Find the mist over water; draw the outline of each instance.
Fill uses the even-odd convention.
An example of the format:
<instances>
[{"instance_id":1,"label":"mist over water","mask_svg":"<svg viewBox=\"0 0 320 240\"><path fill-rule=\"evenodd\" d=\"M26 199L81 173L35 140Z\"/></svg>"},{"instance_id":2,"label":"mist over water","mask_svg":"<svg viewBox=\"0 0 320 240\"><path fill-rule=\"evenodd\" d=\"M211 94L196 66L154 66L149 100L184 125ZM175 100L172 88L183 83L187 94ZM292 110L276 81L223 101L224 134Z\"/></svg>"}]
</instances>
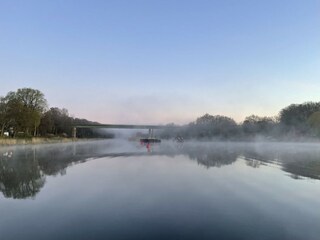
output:
<instances>
[{"instance_id":1,"label":"mist over water","mask_svg":"<svg viewBox=\"0 0 320 240\"><path fill-rule=\"evenodd\" d=\"M2 239L214 239L319 239L320 217L320 205L318 198L320 191L320 149L318 143L271 143L265 142L245 143L188 141L183 143L164 141L148 148L135 141L107 140L64 144L5 147L0 147L0 234Z\"/></svg>"}]
</instances>

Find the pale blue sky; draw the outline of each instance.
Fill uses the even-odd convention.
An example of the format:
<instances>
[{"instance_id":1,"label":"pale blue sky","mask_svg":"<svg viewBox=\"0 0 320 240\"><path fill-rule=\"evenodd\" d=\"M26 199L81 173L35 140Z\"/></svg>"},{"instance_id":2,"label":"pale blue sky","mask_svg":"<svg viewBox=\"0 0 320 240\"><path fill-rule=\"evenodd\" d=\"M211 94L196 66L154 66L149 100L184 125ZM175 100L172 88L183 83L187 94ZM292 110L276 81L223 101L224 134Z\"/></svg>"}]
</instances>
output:
<instances>
[{"instance_id":1,"label":"pale blue sky","mask_svg":"<svg viewBox=\"0 0 320 240\"><path fill-rule=\"evenodd\" d=\"M273 116L277 114L281 108L291 103L299 103L307 101L320 101L320 0L313 0L207 0L163 0L93 1L49 0L29 1L0 0L0 96L22 87L36 88L44 92L51 106L65 107L75 116L106 123L165 123L169 122L186 123L205 113L227 115L240 122L246 116L253 114Z\"/></svg>"}]
</instances>

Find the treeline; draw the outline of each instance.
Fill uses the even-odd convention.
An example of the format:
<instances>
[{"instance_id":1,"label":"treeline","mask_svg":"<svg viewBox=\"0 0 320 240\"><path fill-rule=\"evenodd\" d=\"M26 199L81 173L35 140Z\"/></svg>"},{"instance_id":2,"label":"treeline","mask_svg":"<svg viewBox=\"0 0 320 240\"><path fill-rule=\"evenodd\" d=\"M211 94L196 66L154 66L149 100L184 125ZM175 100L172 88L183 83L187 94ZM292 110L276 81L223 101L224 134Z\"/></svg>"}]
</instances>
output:
<instances>
[{"instance_id":1,"label":"treeline","mask_svg":"<svg viewBox=\"0 0 320 240\"><path fill-rule=\"evenodd\" d=\"M70 116L67 109L60 109L56 107L51 108L43 114L38 128L38 132L40 136L54 136L71 137L72 135L73 126L78 125L84 125L99 124L98 122L94 122L84 119L74 118ZM102 130L86 128L77 128L77 138L113 138L115 135Z\"/></svg>"},{"instance_id":2,"label":"treeline","mask_svg":"<svg viewBox=\"0 0 320 240\"><path fill-rule=\"evenodd\" d=\"M15 91L10 92L5 96L0 98L0 132L1 136L20 137L25 137L38 136L49 137L53 136L70 137L72 136L72 126L77 125L99 124L96 122L92 122L85 119L74 118L69 115L68 110L55 107L48 109L48 105L44 95L41 91L29 88L22 88ZM111 138L113 135L102 131L90 129L78 129L77 133L77 137L98 137Z\"/></svg>"},{"instance_id":3,"label":"treeline","mask_svg":"<svg viewBox=\"0 0 320 240\"><path fill-rule=\"evenodd\" d=\"M236 123L236 121L231 118L224 116L206 114L196 119L197 120L181 127L177 128L174 124L168 125L168 128L160 132L159 135L164 138L173 138L176 136L181 136L187 139L206 139L229 140L256 140L260 139L271 140L290 140L316 139L320 137L320 102L308 102L301 104L292 104L282 109L276 117L262 117L254 115L249 116L241 123Z\"/></svg>"},{"instance_id":4,"label":"treeline","mask_svg":"<svg viewBox=\"0 0 320 240\"><path fill-rule=\"evenodd\" d=\"M298 140L308 138L316 139L320 137L320 102L308 102L301 104L292 104L282 109L276 117L262 117L254 115L246 117L242 123L238 123L230 117L206 114L196 119L195 121L183 126L176 126L170 123L167 128L158 133L161 138L173 138L181 136L187 139L206 139L229 140L255 140L259 138L263 138L267 140L287 140L291 139ZM49 109L43 93L38 90L27 88L22 88L14 92L10 92L5 96L0 98L0 132L1 136L8 135L12 137L47 136L45 137L54 136L72 137L72 126L77 125L82 125L99 124L99 123L77 118L71 117L66 109L62 109L54 107ZM77 129L77 137L99 137L110 138L114 136L106 132L87 128L89 129Z\"/></svg>"}]
</instances>

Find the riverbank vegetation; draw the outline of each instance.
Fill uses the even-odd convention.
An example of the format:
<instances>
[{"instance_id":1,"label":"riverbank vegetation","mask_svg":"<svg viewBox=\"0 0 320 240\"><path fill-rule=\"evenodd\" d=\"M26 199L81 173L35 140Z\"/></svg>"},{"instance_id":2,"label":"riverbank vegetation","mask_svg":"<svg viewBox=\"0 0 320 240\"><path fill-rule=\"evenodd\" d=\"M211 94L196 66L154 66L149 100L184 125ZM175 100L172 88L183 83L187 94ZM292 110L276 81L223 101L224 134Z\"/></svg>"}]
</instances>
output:
<instances>
[{"instance_id":1,"label":"riverbank vegetation","mask_svg":"<svg viewBox=\"0 0 320 240\"><path fill-rule=\"evenodd\" d=\"M77 125L82 125L97 124L97 122L92 122L85 119L74 118L70 116L67 109L62 109L55 107L48 108L48 103L43 93L39 90L28 88L23 88L10 92L5 96L0 98L0 131L1 137L23 138L40 137L72 137L72 126ZM103 131L99 131L92 129L78 129L77 133L77 137L82 138L110 138L114 135Z\"/></svg>"},{"instance_id":2,"label":"riverbank vegetation","mask_svg":"<svg viewBox=\"0 0 320 240\"><path fill-rule=\"evenodd\" d=\"M179 135L189 139L206 139L229 140L266 140L295 141L314 140L318 141L320 137L320 102L308 102L300 104L292 104L282 109L277 116L271 117L253 115L246 117L244 121L240 123L236 123L233 119L225 116L205 114L194 121L180 128L173 128L162 131L161 136L165 138L170 138ZM175 126L172 123L170 126Z\"/></svg>"},{"instance_id":3,"label":"riverbank vegetation","mask_svg":"<svg viewBox=\"0 0 320 240\"><path fill-rule=\"evenodd\" d=\"M174 138L177 136L181 136L187 139L198 139L209 140L211 139L224 140L294 140L301 141L307 139L311 139L318 140L320 136L320 102L307 102L300 104L292 104L282 109L277 116L272 117L251 115L245 118L243 122L239 123L227 116L205 114L194 121L181 127L174 124L167 124L168 128L158 131L158 135L162 138ZM84 119L75 118L70 116L67 109L55 107L48 108L48 104L43 93L39 90L28 88L23 88L7 93L5 97L0 97L0 132L2 137L6 136L18 138L20 137L25 138L34 136L41 137L72 137L72 129L74 125L81 125L100 124ZM88 128L77 130L77 137L82 138L110 138L114 135L103 131Z\"/></svg>"}]
</instances>

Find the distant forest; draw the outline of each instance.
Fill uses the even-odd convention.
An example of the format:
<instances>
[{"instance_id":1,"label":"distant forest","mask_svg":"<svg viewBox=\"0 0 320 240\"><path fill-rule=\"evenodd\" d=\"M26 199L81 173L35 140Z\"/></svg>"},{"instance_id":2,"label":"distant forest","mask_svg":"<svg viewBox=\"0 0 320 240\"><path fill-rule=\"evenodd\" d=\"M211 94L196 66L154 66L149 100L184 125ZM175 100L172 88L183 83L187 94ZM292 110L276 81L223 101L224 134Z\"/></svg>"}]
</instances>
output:
<instances>
[{"instance_id":1,"label":"distant forest","mask_svg":"<svg viewBox=\"0 0 320 240\"><path fill-rule=\"evenodd\" d=\"M282 140L289 140L320 139L320 102L308 102L300 104L292 104L282 109L276 117L264 117L253 115L246 117L243 122L238 123L230 117L206 114L196 119L195 121L183 126L178 126L174 124L168 124L166 129L156 131L160 138L170 139L179 136L189 139L209 140L213 139L220 140ZM76 118L69 116L68 110L55 107L48 109L48 105L44 95L41 91L29 88L23 88L10 92L5 96L0 98L0 133L2 137L9 134L9 137L28 137L37 136L48 137L53 136L72 137L72 126L77 125L81 125L100 124L84 119ZM78 129L77 133L77 137L96 138L111 138L115 136L104 131L91 129Z\"/></svg>"},{"instance_id":2,"label":"distant forest","mask_svg":"<svg viewBox=\"0 0 320 240\"><path fill-rule=\"evenodd\" d=\"M320 102L308 102L300 104L292 104L282 109L276 117L264 117L253 115L246 117L244 121L238 124L231 118L219 115L212 115L206 114L196 119L197 120L179 128L169 128L160 133L163 138L170 138L174 136L181 136L187 139L193 139L204 140L208 139L241 141L246 140L252 141L259 140L266 140L275 141L273 140L289 141L318 140L320 137ZM169 126L174 126L174 124L170 124Z\"/></svg>"}]
</instances>

